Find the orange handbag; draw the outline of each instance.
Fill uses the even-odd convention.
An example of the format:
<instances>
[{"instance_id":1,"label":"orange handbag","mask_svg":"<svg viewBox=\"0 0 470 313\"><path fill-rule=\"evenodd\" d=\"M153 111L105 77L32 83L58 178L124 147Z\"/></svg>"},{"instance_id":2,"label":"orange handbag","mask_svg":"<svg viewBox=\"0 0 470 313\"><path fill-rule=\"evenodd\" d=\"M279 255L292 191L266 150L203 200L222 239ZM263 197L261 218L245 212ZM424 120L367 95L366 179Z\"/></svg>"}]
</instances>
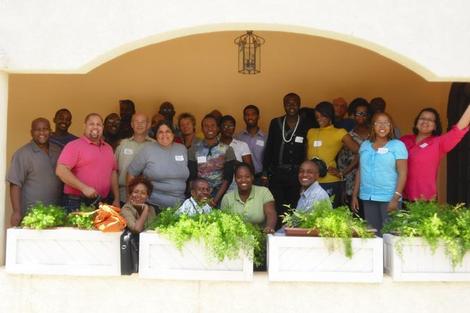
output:
<instances>
[{"instance_id":1,"label":"orange handbag","mask_svg":"<svg viewBox=\"0 0 470 313\"><path fill-rule=\"evenodd\" d=\"M124 217L119 214L120 208L105 204L100 204L95 216L94 220L94 224L95 228L101 231L106 232L117 232L122 231L126 227L127 223Z\"/></svg>"}]
</instances>

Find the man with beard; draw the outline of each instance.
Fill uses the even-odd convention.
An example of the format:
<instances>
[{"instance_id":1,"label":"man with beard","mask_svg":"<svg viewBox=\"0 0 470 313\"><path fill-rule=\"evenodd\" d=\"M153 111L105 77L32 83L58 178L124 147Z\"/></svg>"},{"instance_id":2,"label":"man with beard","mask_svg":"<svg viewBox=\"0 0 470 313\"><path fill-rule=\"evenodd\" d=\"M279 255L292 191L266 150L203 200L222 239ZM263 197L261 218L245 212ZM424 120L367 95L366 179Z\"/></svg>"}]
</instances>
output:
<instances>
[{"instance_id":1,"label":"man with beard","mask_svg":"<svg viewBox=\"0 0 470 313\"><path fill-rule=\"evenodd\" d=\"M283 98L284 109L286 114L271 121L264 154L262 182L269 183L269 188L274 196L276 204L276 210L279 216L287 211L287 206L294 208L298 200L300 187L298 179L295 174L298 172L300 164L306 159L306 135L309 127L305 120L299 115L300 101L300 97L294 93L289 93Z\"/></svg>"},{"instance_id":2,"label":"man with beard","mask_svg":"<svg viewBox=\"0 0 470 313\"><path fill-rule=\"evenodd\" d=\"M246 128L237 136L238 140L245 142L248 146L251 152L252 159L255 175L255 184L259 185L261 182L260 177L261 179L263 168L263 159L265 147L267 136L261 130L258 125L259 117L260 113L258 107L254 105L247 105L243 111L243 118L246 125Z\"/></svg>"},{"instance_id":3,"label":"man with beard","mask_svg":"<svg viewBox=\"0 0 470 313\"><path fill-rule=\"evenodd\" d=\"M118 114L114 113L110 113L105 119L104 124L103 137L105 142L106 142L112 147L113 151L114 151L119 144L120 140L119 132L121 120Z\"/></svg>"},{"instance_id":4,"label":"man with beard","mask_svg":"<svg viewBox=\"0 0 470 313\"><path fill-rule=\"evenodd\" d=\"M104 141L102 137L103 131L103 121L101 116L96 113L91 113L85 118L84 135L68 144L64 148L57 162L56 173L64 183L64 206L70 212L78 209L82 203L89 206L98 197L105 199L112 190L114 205L119 207L119 190L117 170L117 164L115 160L111 146Z\"/></svg>"},{"instance_id":5,"label":"man with beard","mask_svg":"<svg viewBox=\"0 0 470 313\"><path fill-rule=\"evenodd\" d=\"M78 137L68 132L69 127L71 126L72 120L72 114L67 108L63 108L58 110L55 114L53 121L55 125L55 131L50 134L49 141L54 144L62 148L69 142L74 140L78 138Z\"/></svg>"},{"instance_id":6,"label":"man with beard","mask_svg":"<svg viewBox=\"0 0 470 313\"><path fill-rule=\"evenodd\" d=\"M217 207L233 178L233 171L236 158L233 150L230 146L220 142L217 138L219 131L218 125L216 119L211 115L206 115L201 122L202 130L204 134L204 140L192 145L188 152L188 165L190 173L190 179L201 178L205 178L209 183L212 190L211 194L212 198L210 202L211 207Z\"/></svg>"},{"instance_id":7,"label":"man with beard","mask_svg":"<svg viewBox=\"0 0 470 313\"><path fill-rule=\"evenodd\" d=\"M52 204L54 205L59 204L62 184L55 174L55 168L60 152L60 147L50 142L49 139L51 130L49 121L44 118L37 118L31 122L31 132L32 140L14 153L8 174L7 180L10 184L10 193L11 203L13 211L11 216L10 221L12 227L18 226L23 218L28 207L38 202L48 205Z\"/></svg>"}]
</instances>

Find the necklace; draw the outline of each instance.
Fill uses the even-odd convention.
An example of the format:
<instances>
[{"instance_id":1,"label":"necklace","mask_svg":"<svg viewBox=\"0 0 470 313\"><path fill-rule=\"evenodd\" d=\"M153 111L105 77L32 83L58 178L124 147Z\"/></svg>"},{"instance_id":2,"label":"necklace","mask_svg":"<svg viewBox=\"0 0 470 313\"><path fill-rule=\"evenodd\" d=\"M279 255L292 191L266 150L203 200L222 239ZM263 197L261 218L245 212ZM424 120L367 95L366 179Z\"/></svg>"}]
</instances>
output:
<instances>
[{"instance_id":1,"label":"necklace","mask_svg":"<svg viewBox=\"0 0 470 313\"><path fill-rule=\"evenodd\" d=\"M282 135L284 142L289 143L292 139L294 136L296 131L299 124L300 118L300 116L299 115L294 129L289 139L286 139L285 134L285 127L286 117L284 117L282 128Z\"/></svg>"}]
</instances>

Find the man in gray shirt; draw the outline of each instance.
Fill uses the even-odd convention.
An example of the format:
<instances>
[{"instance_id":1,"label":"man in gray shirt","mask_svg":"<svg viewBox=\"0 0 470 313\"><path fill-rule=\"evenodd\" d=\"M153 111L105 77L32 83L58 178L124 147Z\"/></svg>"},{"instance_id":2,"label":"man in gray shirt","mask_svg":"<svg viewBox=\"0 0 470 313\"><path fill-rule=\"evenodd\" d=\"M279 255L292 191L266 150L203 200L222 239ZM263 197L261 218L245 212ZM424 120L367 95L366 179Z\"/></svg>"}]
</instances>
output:
<instances>
[{"instance_id":1,"label":"man in gray shirt","mask_svg":"<svg viewBox=\"0 0 470 313\"><path fill-rule=\"evenodd\" d=\"M10 220L11 226L18 226L26 212L27 208L33 205L37 202L41 202L46 205L53 204L59 204L61 193L62 185L59 179L55 174L55 168L60 152L60 147L49 142L49 138L51 131L50 122L44 118L38 118L32 121L31 128L32 141L19 149L14 153L9 171L7 176L7 180L10 184L10 193L11 203L13 211Z\"/></svg>"}]
</instances>

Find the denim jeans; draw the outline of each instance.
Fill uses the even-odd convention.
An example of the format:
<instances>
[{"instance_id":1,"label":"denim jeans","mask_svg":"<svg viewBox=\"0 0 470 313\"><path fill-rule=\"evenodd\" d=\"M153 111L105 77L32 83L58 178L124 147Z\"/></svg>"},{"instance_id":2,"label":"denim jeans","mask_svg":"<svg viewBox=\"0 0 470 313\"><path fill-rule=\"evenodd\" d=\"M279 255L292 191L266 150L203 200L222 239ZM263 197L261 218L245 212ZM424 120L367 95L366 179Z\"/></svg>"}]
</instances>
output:
<instances>
[{"instance_id":1,"label":"denim jeans","mask_svg":"<svg viewBox=\"0 0 470 313\"><path fill-rule=\"evenodd\" d=\"M93 198L87 198L78 196L70 195L64 195L62 199L62 205L66 210L69 213L74 211L78 211L81 205L83 204L87 206L89 206L96 200Z\"/></svg>"}]
</instances>

